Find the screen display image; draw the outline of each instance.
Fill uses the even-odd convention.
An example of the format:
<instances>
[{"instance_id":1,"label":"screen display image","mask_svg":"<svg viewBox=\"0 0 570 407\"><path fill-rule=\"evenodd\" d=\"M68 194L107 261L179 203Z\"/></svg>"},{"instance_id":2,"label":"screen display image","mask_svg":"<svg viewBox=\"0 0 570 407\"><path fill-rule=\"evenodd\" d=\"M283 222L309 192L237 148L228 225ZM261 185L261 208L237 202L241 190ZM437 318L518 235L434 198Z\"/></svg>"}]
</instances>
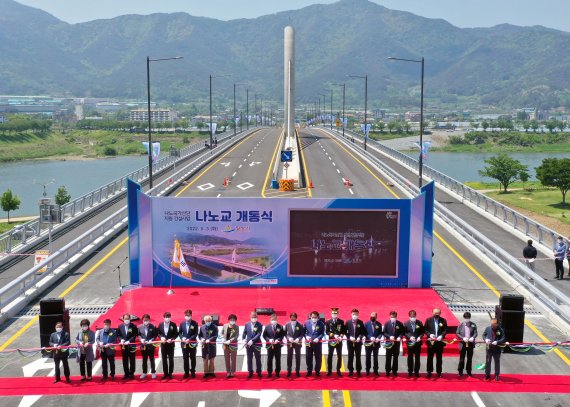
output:
<instances>
[{"instance_id":1,"label":"screen display image","mask_svg":"<svg viewBox=\"0 0 570 407\"><path fill-rule=\"evenodd\" d=\"M393 278L398 276L399 210L359 210L290 210L289 244L289 276L294 277L312 276Z\"/></svg>"}]
</instances>

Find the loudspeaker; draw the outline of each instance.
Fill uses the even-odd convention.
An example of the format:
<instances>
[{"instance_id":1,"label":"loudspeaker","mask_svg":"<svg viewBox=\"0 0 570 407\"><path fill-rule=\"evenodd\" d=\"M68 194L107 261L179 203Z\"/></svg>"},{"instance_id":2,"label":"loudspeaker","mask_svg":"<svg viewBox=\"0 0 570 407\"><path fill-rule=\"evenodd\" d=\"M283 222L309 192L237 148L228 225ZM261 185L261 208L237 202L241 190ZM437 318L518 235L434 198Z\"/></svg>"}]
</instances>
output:
<instances>
[{"instance_id":1,"label":"loudspeaker","mask_svg":"<svg viewBox=\"0 0 570 407\"><path fill-rule=\"evenodd\" d=\"M524 311L524 296L516 294L502 294L499 301L499 306L502 310L513 311Z\"/></svg>"},{"instance_id":2,"label":"loudspeaker","mask_svg":"<svg viewBox=\"0 0 570 407\"><path fill-rule=\"evenodd\" d=\"M523 342L524 334L524 327L525 311L519 311L503 310L497 305L495 315L500 322L502 327L505 331L506 338L508 342L515 343L519 343Z\"/></svg>"},{"instance_id":3,"label":"loudspeaker","mask_svg":"<svg viewBox=\"0 0 570 407\"><path fill-rule=\"evenodd\" d=\"M40 314L44 315L48 315L63 314L65 309L65 302L64 298L45 298L40 300Z\"/></svg>"},{"instance_id":4,"label":"loudspeaker","mask_svg":"<svg viewBox=\"0 0 570 407\"><path fill-rule=\"evenodd\" d=\"M70 331L70 321L69 310L65 309L62 314L44 315L40 314L39 318L40 340L41 347L49 347L49 340L52 333L55 332L55 326L57 322L62 322L64 330L68 333L71 339L72 335ZM51 352L42 351L42 356L49 356Z\"/></svg>"},{"instance_id":5,"label":"loudspeaker","mask_svg":"<svg viewBox=\"0 0 570 407\"><path fill-rule=\"evenodd\" d=\"M258 315L271 315L274 313L274 309L272 308L256 308L256 310L255 310Z\"/></svg>"}]
</instances>

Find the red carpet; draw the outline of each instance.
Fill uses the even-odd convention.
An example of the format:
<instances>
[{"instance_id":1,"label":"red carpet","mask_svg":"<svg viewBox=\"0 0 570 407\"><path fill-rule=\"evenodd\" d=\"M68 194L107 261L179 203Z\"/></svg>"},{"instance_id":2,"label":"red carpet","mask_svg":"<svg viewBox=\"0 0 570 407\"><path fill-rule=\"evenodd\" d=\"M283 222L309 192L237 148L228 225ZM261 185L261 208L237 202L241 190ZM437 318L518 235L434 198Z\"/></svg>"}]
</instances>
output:
<instances>
[{"instance_id":1,"label":"red carpet","mask_svg":"<svg viewBox=\"0 0 570 407\"><path fill-rule=\"evenodd\" d=\"M454 339L458 321L434 289L329 288L272 288L268 289L258 288L174 288L175 294L166 295L167 288L141 288L124 293L112 308L93 323L93 327L102 327L104 318L110 318L114 326L118 325L123 314L127 312L141 317L147 312L151 317L151 322L157 324L162 321L162 316L165 311L171 311L173 321L179 324L184 318L184 310L191 309L196 320L209 313L219 315L221 324L227 322L227 317L231 312L237 315L239 325L244 325L249 319L249 313L256 308L269 307L274 309L281 323L288 321L290 312L296 312L299 316L298 320L304 322L311 311L315 310L325 314L326 319L330 318L330 307L340 307L339 316L345 320L350 317L352 308L358 308L362 321L367 321L371 311L378 311L379 321L383 323L389 319L389 311L397 310L399 319L403 322L408 319L408 310L416 309L418 319L423 321L432 314L432 308L441 307L442 316L447 319L449 327L448 340ZM446 347L444 355L456 357L458 353L458 346L454 344ZM269 323L269 316L260 316L259 320L264 325ZM135 321L138 325L143 321Z\"/></svg>"},{"instance_id":2,"label":"red carpet","mask_svg":"<svg viewBox=\"0 0 570 407\"><path fill-rule=\"evenodd\" d=\"M168 381L154 380L136 380L123 383L119 381L101 383L98 377L92 382L80 382L75 377L70 384L60 383L52 384L53 378L43 377L21 378L1 378L0 383L0 396L50 395L107 394L132 393L141 391L166 393L171 392L254 390L271 389L296 391L307 390L395 391L446 392L497 392L540 393L570 393L570 375L503 375L500 382L484 381L481 374L472 378L458 379L456 374L446 374L440 379L428 379L424 377L417 379L410 379L406 377L390 378L383 377L377 378L328 378L324 375L320 378L268 379L246 378L246 373L238 373L234 379L220 379L226 375L218 373L219 378L204 380L199 374L196 379L182 380L180 375L175 375L173 380Z\"/></svg>"}]
</instances>

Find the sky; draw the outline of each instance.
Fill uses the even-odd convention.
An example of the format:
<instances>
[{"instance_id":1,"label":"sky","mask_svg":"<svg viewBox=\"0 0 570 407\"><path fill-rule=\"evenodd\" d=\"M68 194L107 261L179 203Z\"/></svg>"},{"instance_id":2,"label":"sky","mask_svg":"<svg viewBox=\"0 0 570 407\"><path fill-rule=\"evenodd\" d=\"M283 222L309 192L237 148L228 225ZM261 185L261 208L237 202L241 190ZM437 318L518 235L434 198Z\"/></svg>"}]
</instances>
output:
<instances>
[{"instance_id":1,"label":"sky","mask_svg":"<svg viewBox=\"0 0 570 407\"><path fill-rule=\"evenodd\" d=\"M95 1L79 0L16 0L21 3L42 9L64 21L74 23L113 17L126 14L149 14L159 12L186 12L195 16L201 16L227 20L239 18L252 18L281 11L302 8L315 3L328 4L336 2L336 0L168 0L99 0ZM408 11L421 16L432 18L442 18L459 27L487 27L505 23L524 26L540 25L570 32L570 0L564 0L371 0L392 9Z\"/></svg>"}]
</instances>

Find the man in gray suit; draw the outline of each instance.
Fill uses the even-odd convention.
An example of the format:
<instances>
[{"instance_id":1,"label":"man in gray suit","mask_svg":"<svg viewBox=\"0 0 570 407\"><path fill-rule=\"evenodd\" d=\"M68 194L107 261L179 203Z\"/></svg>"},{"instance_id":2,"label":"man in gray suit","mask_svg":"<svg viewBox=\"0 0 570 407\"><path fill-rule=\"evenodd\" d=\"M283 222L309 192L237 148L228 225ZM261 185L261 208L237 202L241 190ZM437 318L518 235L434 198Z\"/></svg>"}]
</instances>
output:
<instances>
[{"instance_id":1,"label":"man in gray suit","mask_svg":"<svg viewBox=\"0 0 570 407\"><path fill-rule=\"evenodd\" d=\"M230 314L228 318L228 323L222 326L221 337L223 341L223 345L225 364L228 379L234 377L236 369L237 356L239 333L239 326L236 325L237 317L235 314Z\"/></svg>"},{"instance_id":2,"label":"man in gray suit","mask_svg":"<svg viewBox=\"0 0 570 407\"><path fill-rule=\"evenodd\" d=\"M500 360L502 349L501 345L503 345L506 341L505 331L499 326L497 319L491 319L491 325L484 330L483 337L487 347L486 352L485 379L490 381L491 363L494 359L495 381L499 381L500 369Z\"/></svg>"},{"instance_id":3,"label":"man in gray suit","mask_svg":"<svg viewBox=\"0 0 570 407\"><path fill-rule=\"evenodd\" d=\"M459 324L456 333L459 343L460 357L458 367L458 372L459 378L463 376L464 366L468 376L472 377L472 362L473 352L477 335L477 325L470 320L471 316L470 312L465 312L463 315L464 321ZM465 358L467 355L467 361L465 365Z\"/></svg>"}]
</instances>

